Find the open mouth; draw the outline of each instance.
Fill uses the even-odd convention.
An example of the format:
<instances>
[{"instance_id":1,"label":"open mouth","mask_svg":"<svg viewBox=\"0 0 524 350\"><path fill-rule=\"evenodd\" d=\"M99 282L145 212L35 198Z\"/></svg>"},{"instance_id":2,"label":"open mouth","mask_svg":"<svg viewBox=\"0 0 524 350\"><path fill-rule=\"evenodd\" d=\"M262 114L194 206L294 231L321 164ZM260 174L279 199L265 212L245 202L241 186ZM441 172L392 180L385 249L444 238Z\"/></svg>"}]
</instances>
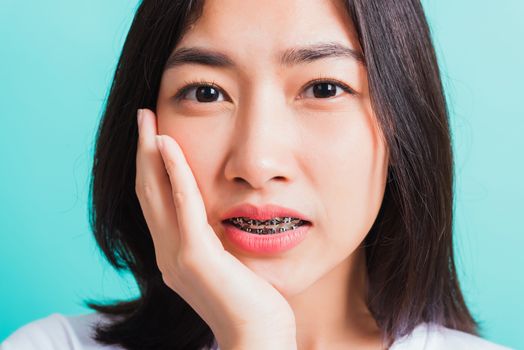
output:
<instances>
[{"instance_id":1,"label":"open mouth","mask_svg":"<svg viewBox=\"0 0 524 350\"><path fill-rule=\"evenodd\" d=\"M301 226L311 224L310 222L296 218L288 217L277 217L267 220L257 220L245 217L235 217L222 221L226 224L232 225L243 231L254 234L267 235L275 234L293 230Z\"/></svg>"}]
</instances>

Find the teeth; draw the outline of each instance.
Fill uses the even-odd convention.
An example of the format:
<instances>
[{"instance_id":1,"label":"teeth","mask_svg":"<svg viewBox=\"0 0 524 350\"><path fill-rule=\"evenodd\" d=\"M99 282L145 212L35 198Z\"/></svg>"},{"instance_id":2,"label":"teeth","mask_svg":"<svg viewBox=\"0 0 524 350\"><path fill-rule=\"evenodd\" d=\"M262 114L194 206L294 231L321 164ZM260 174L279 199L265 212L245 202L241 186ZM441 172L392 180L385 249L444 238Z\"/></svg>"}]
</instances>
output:
<instances>
[{"instance_id":1,"label":"teeth","mask_svg":"<svg viewBox=\"0 0 524 350\"><path fill-rule=\"evenodd\" d=\"M237 217L226 220L235 226L247 232L251 233L264 235L267 234L273 234L279 232L283 232L295 229L307 223L302 220L296 218L286 217L277 217L269 220L261 221L253 219L241 217Z\"/></svg>"}]
</instances>

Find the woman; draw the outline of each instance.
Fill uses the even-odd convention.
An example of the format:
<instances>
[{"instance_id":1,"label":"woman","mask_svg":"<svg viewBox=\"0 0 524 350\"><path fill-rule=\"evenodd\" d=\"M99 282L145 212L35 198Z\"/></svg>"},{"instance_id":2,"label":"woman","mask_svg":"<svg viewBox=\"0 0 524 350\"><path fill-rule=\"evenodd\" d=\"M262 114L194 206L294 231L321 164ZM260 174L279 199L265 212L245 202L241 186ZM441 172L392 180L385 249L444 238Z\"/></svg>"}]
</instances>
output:
<instances>
[{"instance_id":1,"label":"woman","mask_svg":"<svg viewBox=\"0 0 524 350\"><path fill-rule=\"evenodd\" d=\"M504 349L479 337L478 328L464 301L456 275L452 245L453 164L446 107L436 59L422 7L417 0L280 1L211 0L203 1L144 0L140 5L123 48L97 138L92 187L92 228L99 246L115 269L132 271L141 290L139 299L112 304L88 303L97 312L72 318L57 313L19 329L3 345L3 349L219 349L462 349L467 348Z\"/></svg>"}]
</instances>

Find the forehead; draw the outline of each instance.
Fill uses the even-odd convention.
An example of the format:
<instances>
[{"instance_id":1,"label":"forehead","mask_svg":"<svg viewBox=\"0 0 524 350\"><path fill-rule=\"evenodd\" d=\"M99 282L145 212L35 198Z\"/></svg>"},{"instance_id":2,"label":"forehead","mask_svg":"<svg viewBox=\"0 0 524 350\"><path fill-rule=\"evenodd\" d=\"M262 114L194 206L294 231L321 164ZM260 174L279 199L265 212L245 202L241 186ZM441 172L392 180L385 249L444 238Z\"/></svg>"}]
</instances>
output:
<instances>
[{"instance_id":1,"label":"forehead","mask_svg":"<svg viewBox=\"0 0 524 350\"><path fill-rule=\"evenodd\" d=\"M193 24L178 44L176 49L193 47L206 48L224 53L240 64L260 60L277 62L283 52L290 47L302 47L318 43L337 43L358 52L359 48L350 18L341 1L335 0L267 0L263 1L247 0L205 0L201 17Z\"/></svg>"}]
</instances>

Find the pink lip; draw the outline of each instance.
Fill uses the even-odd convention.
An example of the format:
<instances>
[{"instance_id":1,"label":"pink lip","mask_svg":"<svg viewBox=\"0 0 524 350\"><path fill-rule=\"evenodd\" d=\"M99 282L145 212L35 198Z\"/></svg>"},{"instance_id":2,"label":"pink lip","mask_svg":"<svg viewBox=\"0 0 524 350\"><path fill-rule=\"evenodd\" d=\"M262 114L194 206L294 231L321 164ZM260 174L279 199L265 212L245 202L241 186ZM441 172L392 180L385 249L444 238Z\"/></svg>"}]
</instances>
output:
<instances>
[{"instance_id":1,"label":"pink lip","mask_svg":"<svg viewBox=\"0 0 524 350\"><path fill-rule=\"evenodd\" d=\"M303 214L293 209L283 207L269 204L258 207L252 204L246 203L234 207L227 211L222 217L222 223L225 229L225 233L230 242L231 242L242 250L253 253L277 253L286 251L296 246L305 239L307 233L312 225L311 220ZM295 229L280 233L263 235L246 232L225 221L226 220L235 217L245 217L261 221L268 220L277 217L289 217L296 218L308 222L304 225L300 226Z\"/></svg>"},{"instance_id":2,"label":"pink lip","mask_svg":"<svg viewBox=\"0 0 524 350\"><path fill-rule=\"evenodd\" d=\"M310 224L302 225L295 229L280 233L263 235L250 233L244 231L228 223L223 223L227 237L231 242L242 250L252 253L279 253L289 250L302 242L306 237L306 235L311 226Z\"/></svg>"},{"instance_id":3,"label":"pink lip","mask_svg":"<svg viewBox=\"0 0 524 350\"><path fill-rule=\"evenodd\" d=\"M232 208L223 215L221 219L224 220L235 217L246 217L251 218L257 220L267 220L271 219L275 217L291 217L300 219L311 223L311 220L304 215L299 212L295 210L275 205L268 204L260 207L247 203Z\"/></svg>"}]
</instances>

